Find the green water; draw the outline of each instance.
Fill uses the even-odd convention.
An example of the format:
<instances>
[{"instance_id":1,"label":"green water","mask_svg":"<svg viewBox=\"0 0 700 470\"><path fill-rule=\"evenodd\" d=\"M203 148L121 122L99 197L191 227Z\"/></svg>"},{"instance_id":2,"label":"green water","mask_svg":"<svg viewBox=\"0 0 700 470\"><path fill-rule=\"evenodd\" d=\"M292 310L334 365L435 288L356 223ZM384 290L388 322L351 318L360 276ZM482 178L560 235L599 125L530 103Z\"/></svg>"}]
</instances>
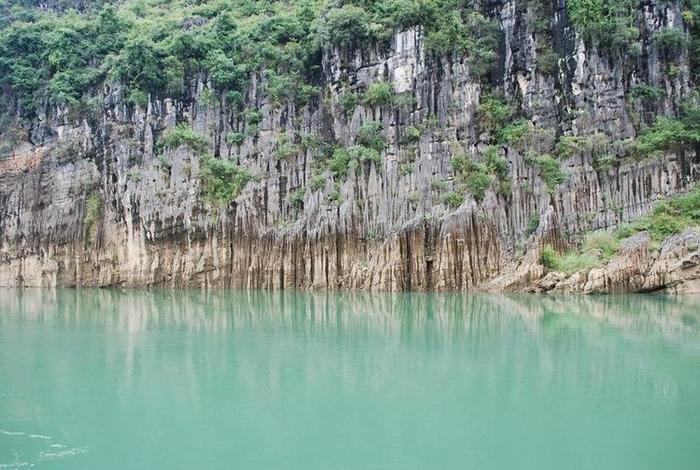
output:
<instances>
[{"instance_id":1,"label":"green water","mask_svg":"<svg viewBox=\"0 0 700 470\"><path fill-rule=\"evenodd\" d=\"M0 468L123 469L151 468L214 469L696 469L700 468L700 298L485 296L430 294L374 295L359 294L232 292L0 291Z\"/></svg>"}]
</instances>

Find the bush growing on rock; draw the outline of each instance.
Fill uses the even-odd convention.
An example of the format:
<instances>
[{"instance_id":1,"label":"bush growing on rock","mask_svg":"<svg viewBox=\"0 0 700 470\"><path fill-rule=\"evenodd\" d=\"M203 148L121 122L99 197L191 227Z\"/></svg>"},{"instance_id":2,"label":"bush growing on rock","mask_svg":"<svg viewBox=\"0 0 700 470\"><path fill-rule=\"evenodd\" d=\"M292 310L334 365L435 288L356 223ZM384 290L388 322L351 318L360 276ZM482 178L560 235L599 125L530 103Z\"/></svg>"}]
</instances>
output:
<instances>
[{"instance_id":1,"label":"bush growing on rock","mask_svg":"<svg viewBox=\"0 0 700 470\"><path fill-rule=\"evenodd\" d=\"M200 161L200 176L203 199L208 203L215 206L225 206L231 203L243 190L248 183L252 180L252 176L250 172L247 168L239 166L232 162L216 159L210 156L205 156Z\"/></svg>"},{"instance_id":2,"label":"bush growing on rock","mask_svg":"<svg viewBox=\"0 0 700 470\"><path fill-rule=\"evenodd\" d=\"M380 81L372 84L368 87L364 94L363 99L364 104L371 107L376 107L389 106L393 104L395 93L392 84L384 81Z\"/></svg>"},{"instance_id":3,"label":"bush growing on rock","mask_svg":"<svg viewBox=\"0 0 700 470\"><path fill-rule=\"evenodd\" d=\"M209 145L207 139L195 131L187 123L180 123L177 126L167 129L160 141L160 148L167 150L174 150L182 146L186 146L196 155L201 155L207 152Z\"/></svg>"},{"instance_id":4,"label":"bush growing on rock","mask_svg":"<svg viewBox=\"0 0 700 470\"><path fill-rule=\"evenodd\" d=\"M386 141L382 133L383 127L380 121L365 121L358 130L357 137L356 139L358 144L375 150L379 152L383 151L386 146Z\"/></svg>"}]
</instances>

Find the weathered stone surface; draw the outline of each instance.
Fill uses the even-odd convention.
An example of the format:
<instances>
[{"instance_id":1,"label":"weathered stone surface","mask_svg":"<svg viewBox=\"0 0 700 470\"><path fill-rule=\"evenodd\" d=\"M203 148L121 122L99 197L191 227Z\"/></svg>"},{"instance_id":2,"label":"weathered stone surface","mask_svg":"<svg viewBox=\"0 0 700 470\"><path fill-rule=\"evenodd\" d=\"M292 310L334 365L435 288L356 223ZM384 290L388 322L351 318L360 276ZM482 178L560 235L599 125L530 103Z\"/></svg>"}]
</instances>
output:
<instances>
[{"instance_id":1,"label":"weathered stone surface","mask_svg":"<svg viewBox=\"0 0 700 470\"><path fill-rule=\"evenodd\" d=\"M456 290L471 289L588 292L621 292L659 289L697 291L697 257L692 251L697 238L685 234L666 242L656 260L641 237L633 239L606 267L573 276L546 275L538 256L543 245L568 248L586 231L612 227L647 213L658 199L691 189L699 179L700 157L695 152L669 153L643 161L622 161L607 172L594 169L591 155L577 155L562 164L567 180L550 193L535 166L514 148L504 147L513 191L506 198L492 185L481 202L469 196L456 210L443 205L433 184L437 179L453 186L450 161L457 152L478 153L486 146L478 125L477 108L484 91L463 57L433 57L425 52L420 28L397 32L390 47L324 51L322 77L325 97L299 109L291 103L275 108L266 97L261 77L254 79L245 104L262 112L258 132L238 146L227 144L227 134L244 131L244 119L221 104L204 105L197 99L207 82L204 76L195 84L189 102L152 99L145 109L125 104L118 89L105 85L100 113L75 123L63 109L47 108L30 130L28 140L0 159L0 285L49 286L168 286L398 290ZM667 91L658 110L672 110L688 96L690 88L686 56L673 78L662 73L655 44L647 40L637 64L620 63L602 51L585 47L559 7L553 20L555 50L563 57L558 76L538 73L534 29L521 2L493 2L505 36L498 79L508 100L520 104L520 112L538 126L562 133L600 130L616 141L636 135L632 115L649 111L625 98L632 85L643 81ZM388 144L381 166L362 162L339 187L341 202L330 202L331 176L323 191L311 191L307 185L317 167L309 149L286 161L274 157L277 138L286 131L318 135L340 146L351 146L363 121L381 120ZM211 154L246 166L257 177L228 208L212 208L201 201L198 158L184 148L157 155L155 144L166 129L183 120L211 140ZM390 81L396 92L410 92L417 101L407 109L358 107L347 117L337 101L348 90L360 91L379 79ZM651 2L644 12L647 39L662 26L679 18L681 2ZM434 122L412 149L400 140L406 127ZM94 194L102 201L99 219L88 221L85 201ZM290 192L307 186L302 209L289 204ZM540 225L532 234L527 226L538 216ZM401 169L410 162L412 172Z\"/></svg>"}]
</instances>

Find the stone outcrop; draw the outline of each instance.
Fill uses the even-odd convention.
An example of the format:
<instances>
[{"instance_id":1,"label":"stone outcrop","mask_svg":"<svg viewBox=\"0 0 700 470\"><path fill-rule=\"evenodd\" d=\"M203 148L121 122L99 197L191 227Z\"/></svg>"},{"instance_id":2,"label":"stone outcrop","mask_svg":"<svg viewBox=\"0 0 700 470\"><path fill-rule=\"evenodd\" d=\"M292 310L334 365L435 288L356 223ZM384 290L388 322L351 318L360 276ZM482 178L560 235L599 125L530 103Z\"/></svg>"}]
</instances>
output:
<instances>
[{"instance_id":1,"label":"stone outcrop","mask_svg":"<svg viewBox=\"0 0 700 470\"><path fill-rule=\"evenodd\" d=\"M99 111L76 120L64 109L46 107L27 132L26 138L0 159L0 286L140 286L403 290L526 290L580 292L698 291L698 231L689 231L665 241L657 254L643 235L635 236L607 266L571 276L547 273L539 263L539 250L545 243L565 249L590 230L611 228L647 213L659 199L689 190L699 181L700 154L686 149L644 160L620 159L609 169L596 169L592 155L582 151L561 164L566 180L550 192L537 167L519 149L503 145L512 191L504 196L492 184L481 201L469 196L455 209L442 203L437 183L454 187L451 159L459 152L478 154L487 146L478 121L478 106L487 90L471 72L467 61L459 56L437 57L426 52L421 28L396 32L390 45L324 51L321 73L322 97L305 106L273 105L265 94L262 75L255 77L246 98L246 108L259 110L262 117L256 135L248 135L240 145L227 143L227 136L244 130L245 117L227 109L223 96L208 102L201 98L208 78L198 77L186 102L152 98L146 107L127 105L117 85L104 84ZM546 75L538 71L536 37L526 2L493 1L502 30L501 59L493 84L539 129L551 129L555 135L602 132L615 142L636 136L635 120L651 111L671 114L691 93L687 54L672 77L662 71L655 43L649 39L655 30L681 21L681 2L648 2L643 14L643 53L635 63L622 63L610 52L589 47L570 25L561 5L550 22L559 73ZM308 189L318 165L310 148L287 160L274 154L282 133L310 134L343 147L353 145L362 122L380 120L388 146L379 165L362 161L337 188L327 171L325 189ZM156 143L176 122L186 122L211 141L211 154L246 167L256 177L228 207L214 207L201 198L200 159L185 147L158 153ZM412 94L416 102L399 109L359 106L347 115L338 103L344 93L363 90L380 79L392 83L395 92ZM632 86L644 82L666 93L651 109L627 97ZM408 146L402 137L411 124L425 129L418 141ZM302 204L291 204L290 193L306 187Z\"/></svg>"}]
</instances>

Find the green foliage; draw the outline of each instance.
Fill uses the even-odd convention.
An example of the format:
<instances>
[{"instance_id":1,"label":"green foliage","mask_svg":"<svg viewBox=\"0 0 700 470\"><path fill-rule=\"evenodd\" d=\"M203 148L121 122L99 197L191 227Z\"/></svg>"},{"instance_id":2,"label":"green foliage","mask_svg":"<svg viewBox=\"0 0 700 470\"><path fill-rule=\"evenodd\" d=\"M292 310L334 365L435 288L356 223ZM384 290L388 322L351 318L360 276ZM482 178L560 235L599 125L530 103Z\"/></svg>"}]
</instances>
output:
<instances>
[{"instance_id":1,"label":"green foliage","mask_svg":"<svg viewBox=\"0 0 700 470\"><path fill-rule=\"evenodd\" d=\"M619 248L619 242L611 233L603 231L600 231L587 234L582 245L581 250L571 250L561 255L549 246L545 247L541 254L541 262L546 268L559 271L570 274L580 271L588 271L610 260L615 254Z\"/></svg>"},{"instance_id":2,"label":"green foliage","mask_svg":"<svg viewBox=\"0 0 700 470\"><path fill-rule=\"evenodd\" d=\"M667 60L671 60L675 58L687 44L687 38L682 28L664 28L654 33L652 39L657 45L663 57Z\"/></svg>"},{"instance_id":3,"label":"green foliage","mask_svg":"<svg viewBox=\"0 0 700 470\"><path fill-rule=\"evenodd\" d=\"M592 134L572 136L562 136L557 144L555 148L554 155L561 160L566 160L580 154L591 154L594 168L600 171L608 171L613 167L617 160L616 154L611 153L611 143L609 138L604 133L596 132Z\"/></svg>"},{"instance_id":4,"label":"green foliage","mask_svg":"<svg viewBox=\"0 0 700 470\"><path fill-rule=\"evenodd\" d=\"M337 183L336 183L332 192L328 195L327 200L330 203L338 206L341 205L343 199L339 184Z\"/></svg>"},{"instance_id":5,"label":"green foliage","mask_svg":"<svg viewBox=\"0 0 700 470\"><path fill-rule=\"evenodd\" d=\"M632 224L620 228L616 233L618 239L626 238L642 231L647 231L654 240L660 241L671 235L676 234L689 227L700 225L700 185L687 194L673 197L656 205L652 213L639 219Z\"/></svg>"},{"instance_id":6,"label":"green foliage","mask_svg":"<svg viewBox=\"0 0 700 470\"><path fill-rule=\"evenodd\" d=\"M525 232L528 237L536 232L539 227L540 223L539 213L534 213L530 218Z\"/></svg>"},{"instance_id":7,"label":"green foliage","mask_svg":"<svg viewBox=\"0 0 700 470\"><path fill-rule=\"evenodd\" d=\"M128 171L126 176L128 181L131 181L138 184L141 180L142 176L138 168L134 167L133 167Z\"/></svg>"},{"instance_id":8,"label":"green foliage","mask_svg":"<svg viewBox=\"0 0 700 470\"><path fill-rule=\"evenodd\" d=\"M532 127L531 122L525 119L520 119L510 124L509 124L502 128L497 133L497 141L506 144L513 146L517 146L522 138L529 132Z\"/></svg>"},{"instance_id":9,"label":"green foliage","mask_svg":"<svg viewBox=\"0 0 700 470\"><path fill-rule=\"evenodd\" d=\"M554 191L565 179L565 175L561 169L559 161L551 156L546 154L537 156L536 163L539 168L541 176L550 192Z\"/></svg>"},{"instance_id":10,"label":"green foliage","mask_svg":"<svg viewBox=\"0 0 700 470\"><path fill-rule=\"evenodd\" d=\"M629 96L634 100L642 99L657 100L665 96L664 90L645 84L634 84L630 89Z\"/></svg>"},{"instance_id":11,"label":"green foliage","mask_svg":"<svg viewBox=\"0 0 700 470\"><path fill-rule=\"evenodd\" d=\"M559 256L557 252L550 246L546 246L541 250L540 260L543 266L548 269L557 269L559 265Z\"/></svg>"},{"instance_id":12,"label":"green foliage","mask_svg":"<svg viewBox=\"0 0 700 470\"><path fill-rule=\"evenodd\" d=\"M556 260L556 269L563 272L570 274L580 271L587 271L601 264L601 260L589 253L567 252Z\"/></svg>"},{"instance_id":13,"label":"green foliage","mask_svg":"<svg viewBox=\"0 0 700 470\"><path fill-rule=\"evenodd\" d=\"M359 98L356 93L349 92L345 92L339 96L338 100L341 107L346 115L349 116L353 113L357 106L359 102Z\"/></svg>"},{"instance_id":14,"label":"green foliage","mask_svg":"<svg viewBox=\"0 0 700 470\"><path fill-rule=\"evenodd\" d=\"M310 189L314 192L321 190L325 188L327 179L323 174L316 174L311 177L309 184Z\"/></svg>"},{"instance_id":15,"label":"green foliage","mask_svg":"<svg viewBox=\"0 0 700 470\"><path fill-rule=\"evenodd\" d=\"M296 209L300 209L303 208L304 201L304 197L306 192L305 188L301 187L289 193L288 199L291 206Z\"/></svg>"},{"instance_id":16,"label":"green foliage","mask_svg":"<svg viewBox=\"0 0 700 470\"><path fill-rule=\"evenodd\" d=\"M276 145L274 154L277 159L283 160L287 160L293 158L299 154L299 147L292 142L292 138L287 134L282 134L277 138Z\"/></svg>"},{"instance_id":17,"label":"green foliage","mask_svg":"<svg viewBox=\"0 0 700 470\"><path fill-rule=\"evenodd\" d=\"M446 190L449 186L448 182L445 180L441 178L436 177L431 180L431 189L432 189L438 192L442 192Z\"/></svg>"},{"instance_id":18,"label":"green foliage","mask_svg":"<svg viewBox=\"0 0 700 470\"><path fill-rule=\"evenodd\" d=\"M85 215L84 222L87 226L97 221L101 217L102 209L102 200L100 194L96 193L92 193L87 196L85 203Z\"/></svg>"},{"instance_id":19,"label":"green foliage","mask_svg":"<svg viewBox=\"0 0 700 470\"><path fill-rule=\"evenodd\" d=\"M420 200L420 193L416 191L413 191L407 194L407 200L411 205L416 206Z\"/></svg>"},{"instance_id":20,"label":"green foliage","mask_svg":"<svg viewBox=\"0 0 700 470\"><path fill-rule=\"evenodd\" d=\"M360 146L352 146L348 148L348 152L351 158L352 159L357 160L361 162L372 162L378 165L382 163L381 155L376 149L363 146L359 145Z\"/></svg>"},{"instance_id":21,"label":"green foliage","mask_svg":"<svg viewBox=\"0 0 700 470\"><path fill-rule=\"evenodd\" d=\"M415 171L415 164L411 162L407 163L402 163L399 168L399 172L401 176L407 176L411 174Z\"/></svg>"},{"instance_id":22,"label":"green foliage","mask_svg":"<svg viewBox=\"0 0 700 470\"><path fill-rule=\"evenodd\" d=\"M466 185L471 194L478 200L483 200L486 191L491 184L493 179L490 173L483 167L479 166L477 170L470 172L466 179Z\"/></svg>"},{"instance_id":23,"label":"green foliage","mask_svg":"<svg viewBox=\"0 0 700 470\"><path fill-rule=\"evenodd\" d=\"M336 180L344 180L347 175L349 165L351 158L349 153L346 149L342 148L336 148L331 158L328 163L328 167L331 172Z\"/></svg>"},{"instance_id":24,"label":"green foliage","mask_svg":"<svg viewBox=\"0 0 700 470\"><path fill-rule=\"evenodd\" d=\"M659 152L673 150L677 151L686 148L691 148L696 145L700 144L700 122L698 122L696 115L698 112L697 107L686 111L684 118L680 119L664 117L660 117L656 119L653 125L641 132L639 136L635 140L630 143L630 151L633 155L641 158L653 155Z\"/></svg>"},{"instance_id":25,"label":"green foliage","mask_svg":"<svg viewBox=\"0 0 700 470\"><path fill-rule=\"evenodd\" d=\"M451 208L455 209L461 206L464 201L464 197L461 193L453 191L443 193L440 200L443 204Z\"/></svg>"},{"instance_id":26,"label":"green foliage","mask_svg":"<svg viewBox=\"0 0 700 470\"><path fill-rule=\"evenodd\" d=\"M412 125L405 128L402 135L401 140L401 144L406 145L415 144L419 142L421 138L422 134L421 130L415 126Z\"/></svg>"},{"instance_id":27,"label":"green foliage","mask_svg":"<svg viewBox=\"0 0 700 470\"><path fill-rule=\"evenodd\" d=\"M601 155L594 155L593 160L593 166L596 170L601 171L608 171L612 169L617 161L617 157L612 154L603 154Z\"/></svg>"},{"instance_id":28,"label":"green foliage","mask_svg":"<svg viewBox=\"0 0 700 470\"><path fill-rule=\"evenodd\" d=\"M364 93L363 100L364 104L371 107L381 107L393 105L395 94L392 84L384 81L379 81L371 84Z\"/></svg>"},{"instance_id":29,"label":"green foliage","mask_svg":"<svg viewBox=\"0 0 700 470\"><path fill-rule=\"evenodd\" d=\"M232 132L226 135L226 141L229 146L233 146L240 147L245 140L245 134L244 134L240 132Z\"/></svg>"},{"instance_id":30,"label":"green foliage","mask_svg":"<svg viewBox=\"0 0 700 470\"><path fill-rule=\"evenodd\" d=\"M32 118L39 106L45 103L73 106L84 98L101 90L100 86L106 81L114 82L131 104L145 106L149 99L186 97L195 78L204 76L213 96L224 98L229 110L242 108L252 76L265 75L262 83L274 104L292 102L298 105L308 104L318 95L317 72L321 67L322 49L333 45L345 49L370 41L379 42L388 38L397 29L420 25L424 28L431 52L444 54L455 52L466 55L473 75L481 76L489 71L495 60L499 31L498 24L461 0L390 0L322 2L303 0L242 1L238 2L174 0L122 0L118 2L80 2L91 5L80 12L39 10L34 2L12 3L12 16L0 15L0 82L6 107L26 118ZM366 102L370 106L410 107L414 102L411 93L397 95L384 83L377 83L367 91ZM355 106L349 98L342 106L348 112ZM248 133L255 134L257 123L250 121ZM210 102L206 91L202 102Z\"/></svg>"},{"instance_id":31,"label":"green foliage","mask_svg":"<svg viewBox=\"0 0 700 470\"><path fill-rule=\"evenodd\" d=\"M386 146L386 141L382 133L383 127L380 121L365 121L358 130L356 141L361 145L375 150L379 152L383 151Z\"/></svg>"},{"instance_id":32,"label":"green foliage","mask_svg":"<svg viewBox=\"0 0 700 470\"><path fill-rule=\"evenodd\" d=\"M609 260L618 250L620 245L619 240L612 233L605 231L598 231L589 234L585 237L583 245L583 251L594 255L598 258L605 260Z\"/></svg>"},{"instance_id":33,"label":"green foliage","mask_svg":"<svg viewBox=\"0 0 700 470\"><path fill-rule=\"evenodd\" d=\"M226 206L232 202L243 190L248 183L252 180L252 176L247 168L236 165L235 163L216 159L210 156L205 156L200 161L201 166L200 173L200 177L203 199L208 203L214 206Z\"/></svg>"},{"instance_id":34,"label":"green foliage","mask_svg":"<svg viewBox=\"0 0 700 470\"><path fill-rule=\"evenodd\" d=\"M439 53L456 52L467 55L470 71L474 76L481 77L487 75L496 61L497 48L500 31L497 23L476 11L470 11L463 14L456 5L442 5L437 9L433 11L433 20L424 24L426 28L426 44L429 50Z\"/></svg>"},{"instance_id":35,"label":"green foliage","mask_svg":"<svg viewBox=\"0 0 700 470\"><path fill-rule=\"evenodd\" d=\"M319 44L329 43L339 47L347 47L351 46L353 42L361 41L371 36L370 23L370 18L365 9L351 4L346 4L337 8L333 8L322 17L317 26L317 40Z\"/></svg>"},{"instance_id":36,"label":"green foliage","mask_svg":"<svg viewBox=\"0 0 700 470\"><path fill-rule=\"evenodd\" d=\"M161 139L159 144L162 149L169 150L174 150L182 146L186 146L196 155L203 155L208 150L209 144L206 138L192 129L187 123L180 123L177 126L167 129Z\"/></svg>"},{"instance_id":37,"label":"green foliage","mask_svg":"<svg viewBox=\"0 0 700 470\"><path fill-rule=\"evenodd\" d=\"M585 40L610 48L620 49L633 44L639 38L639 31L634 24L634 14L639 5L639 0L618 0L614 1L604 0L567 0L566 5L570 20L584 36Z\"/></svg>"},{"instance_id":38,"label":"green foliage","mask_svg":"<svg viewBox=\"0 0 700 470\"><path fill-rule=\"evenodd\" d=\"M85 204L84 224L87 229L88 239L93 242L97 231L97 225L102 216L102 199L100 194L93 192L86 197Z\"/></svg>"},{"instance_id":39,"label":"green foliage","mask_svg":"<svg viewBox=\"0 0 700 470\"><path fill-rule=\"evenodd\" d=\"M501 98L494 95L486 95L481 101L478 110L481 126L487 130L494 132L507 125L507 124L515 114L514 109Z\"/></svg>"},{"instance_id":40,"label":"green foliage","mask_svg":"<svg viewBox=\"0 0 700 470\"><path fill-rule=\"evenodd\" d=\"M502 154L499 148L493 146L487 148L484 154L484 161L479 163L472 161L472 159L465 155L458 155L452 159L451 164L456 176L456 181L461 184L479 201L483 200L487 189L490 187L495 177L499 182L499 192L506 194L510 192L510 185L508 169L508 163Z\"/></svg>"}]
</instances>

